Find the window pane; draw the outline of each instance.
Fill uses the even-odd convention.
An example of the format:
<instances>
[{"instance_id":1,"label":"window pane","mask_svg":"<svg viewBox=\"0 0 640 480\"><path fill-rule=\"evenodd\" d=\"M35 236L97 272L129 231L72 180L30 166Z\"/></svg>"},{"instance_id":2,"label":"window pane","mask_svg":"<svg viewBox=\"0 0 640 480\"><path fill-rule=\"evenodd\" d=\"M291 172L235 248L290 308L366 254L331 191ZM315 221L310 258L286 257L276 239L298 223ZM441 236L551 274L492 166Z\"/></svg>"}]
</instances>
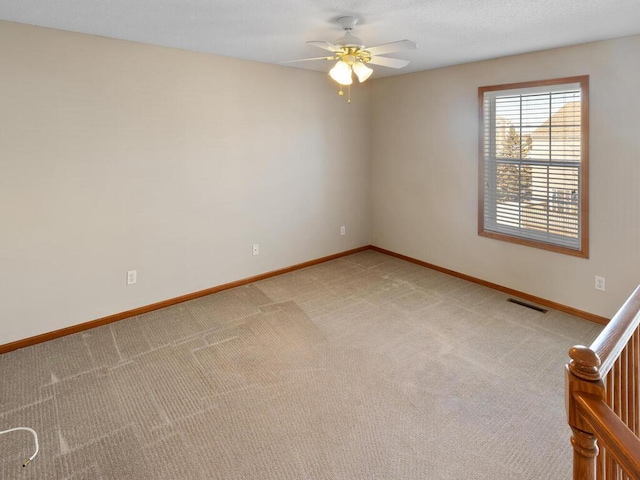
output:
<instances>
[{"instance_id":1,"label":"window pane","mask_svg":"<svg viewBox=\"0 0 640 480\"><path fill-rule=\"evenodd\" d=\"M484 150L481 160L484 164L482 181L481 224L480 233L491 232L568 248L581 252L586 251L582 238L581 202L586 198L580 190L582 184L581 176L584 169L582 140L586 126L583 122L583 85L587 85L587 77L580 77L580 82L563 83L539 82L544 85L519 84L513 89L493 90L489 87L481 88L483 126L482 131Z\"/></svg>"}]
</instances>

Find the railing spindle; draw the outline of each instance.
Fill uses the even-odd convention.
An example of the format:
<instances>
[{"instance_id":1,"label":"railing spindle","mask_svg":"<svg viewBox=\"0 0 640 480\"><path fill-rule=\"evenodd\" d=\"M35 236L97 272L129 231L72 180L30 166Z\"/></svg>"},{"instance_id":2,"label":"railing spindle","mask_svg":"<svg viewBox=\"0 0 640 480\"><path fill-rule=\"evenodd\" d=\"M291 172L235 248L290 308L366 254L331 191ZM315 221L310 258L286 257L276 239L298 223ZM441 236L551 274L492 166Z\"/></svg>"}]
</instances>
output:
<instances>
[{"instance_id":1,"label":"railing spindle","mask_svg":"<svg viewBox=\"0 0 640 480\"><path fill-rule=\"evenodd\" d=\"M634 404L635 410L634 425L632 429L637 436L640 436L640 393L639 389L640 383L640 328L637 328L634 333L633 338L634 352L632 360L633 364L634 380L633 394L635 399Z\"/></svg>"},{"instance_id":2,"label":"railing spindle","mask_svg":"<svg viewBox=\"0 0 640 480\"><path fill-rule=\"evenodd\" d=\"M620 398L621 410L619 416L626 425L628 425L628 382L628 375L627 371L628 359L628 350L626 346L619 359L620 369L620 376L621 380L620 387L621 387L620 394Z\"/></svg>"},{"instance_id":3,"label":"railing spindle","mask_svg":"<svg viewBox=\"0 0 640 480\"><path fill-rule=\"evenodd\" d=\"M612 480L616 479L615 478L615 464L613 460L609 454L607 454L606 459L606 474L605 479Z\"/></svg>"},{"instance_id":4,"label":"railing spindle","mask_svg":"<svg viewBox=\"0 0 640 480\"><path fill-rule=\"evenodd\" d=\"M613 409L619 418L621 415L621 394L622 390L621 386L622 382L621 370L620 368L619 361L616 361L613 368L614 370L615 383L614 398L613 397L614 403L614 407Z\"/></svg>"},{"instance_id":5,"label":"railing spindle","mask_svg":"<svg viewBox=\"0 0 640 480\"><path fill-rule=\"evenodd\" d=\"M614 398L615 380L614 376L615 374L613 369L606 375L606 385L605 383L606 390L605 394L607 395L605 400L608 406L612 409L614 408Z\"/></svg>"},{"instance_id":6,"label":"railing spindle","mask_svg":"<svg viewBox=\"0 0 640 480\"><path fill-rule=\"evenodd\" d=\"M635 340L635 333L631 338L628 346L629 350L627 358L628 380L628 400L629 416L627 426L637 435L635 428L636 420L635 422L636 414L637 404L636 391L636 372L634 360L636 347Z\"/></svg>"}]
</instances>

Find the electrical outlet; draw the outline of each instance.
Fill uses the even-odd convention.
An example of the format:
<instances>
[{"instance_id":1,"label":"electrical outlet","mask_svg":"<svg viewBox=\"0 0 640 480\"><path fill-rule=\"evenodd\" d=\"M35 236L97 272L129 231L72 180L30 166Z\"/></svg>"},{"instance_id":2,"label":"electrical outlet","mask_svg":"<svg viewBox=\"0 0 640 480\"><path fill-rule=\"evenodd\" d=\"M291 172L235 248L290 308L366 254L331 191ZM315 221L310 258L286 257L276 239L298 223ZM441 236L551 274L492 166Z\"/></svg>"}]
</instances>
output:
<instances>
[{"instance_id":1,"label":"electrical outlet","mask_svg":"<svg viewBox=\"0 0 640 480\"><path fill-rule=\"evenodd\" d=\"M340 235L343 236L346 234L346 226L341 226L340 229Z\"/></svg>"},{"instance_id":2,"label":"electrical outlet","mask_svg":"<svg viewBox=\"0 0 640 480\"><path fill-rule=\"evenodd\" d=\"M255 256L259 255L259 244L253 244L252 251L252 255Z\"/></svg>"},{"instance_id":3,"label":"electrical outlet","mask_svg":"<svg viewBox=\"0 0 640 480\"><path fill-rule=\"evenodd\" d=\"M595 289L598 290L605 291L605 278L600 276L595 276Z\"/></svg>"},{"instance_id":4,"label":"electrical outlet","mask_svg":"<svg viewBox=\"0 0 640 480\"><path fill-rule=\"evenodd\" d=\"M137 270L132 270L127 272L127 285L132 285L137 283Z\"/></svg>"}]
</instances>

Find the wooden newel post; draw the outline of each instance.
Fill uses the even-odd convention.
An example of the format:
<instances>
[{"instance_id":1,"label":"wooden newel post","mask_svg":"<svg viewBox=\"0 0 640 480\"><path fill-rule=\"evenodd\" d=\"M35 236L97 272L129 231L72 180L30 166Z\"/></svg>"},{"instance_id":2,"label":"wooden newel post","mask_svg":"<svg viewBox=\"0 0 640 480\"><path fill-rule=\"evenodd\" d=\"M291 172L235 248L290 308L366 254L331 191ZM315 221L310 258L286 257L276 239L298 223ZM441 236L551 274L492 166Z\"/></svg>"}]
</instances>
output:
<instances>
[{"instance_id":1,"label":"wooden newel post","mask_svg":"<svg viewBox=\"0 0 640 480\"><path fill-rule=\"evenodd\" d=\"M568 351L571 359L566 368L566 405L568 422L572 432L571 442L573 449L573 480L594 480L596 476L596 458L598 454L597 442L590 426L579 413L574 396L577 393L586 393L598 396L604 400L604 385L599 370L601 362L597 354L587 347L583 346L575 346Z\"/></svg>"},{"instance_id":2,"label":"wooden newel post","mask_svg":"<svg viewBox=\"0 0 640 480\"><path fill-rule=\"evenodd\" d=\"M573 449L573 480L591 480L596 479L596 458L598 454L598 449L595 436L589 433L585 432L571 426L572 432L571 442Z\"/></svg>"}]
</instances>

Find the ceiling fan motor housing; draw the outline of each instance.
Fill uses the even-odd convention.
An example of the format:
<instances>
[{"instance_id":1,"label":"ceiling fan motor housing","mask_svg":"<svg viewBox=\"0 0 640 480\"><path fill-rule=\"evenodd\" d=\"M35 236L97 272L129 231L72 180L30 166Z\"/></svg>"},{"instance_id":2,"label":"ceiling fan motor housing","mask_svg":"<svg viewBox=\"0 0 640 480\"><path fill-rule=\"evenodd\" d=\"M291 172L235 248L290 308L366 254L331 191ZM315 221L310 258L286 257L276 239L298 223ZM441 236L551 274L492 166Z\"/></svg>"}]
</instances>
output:
<instances>
[{"instance_id":1,"label":"ceiling fan motor housing","mask_svg":"<svg viewBox=\"0 0 640 480\"><path fill-rule=\"evenodd\" d=\"M360 38L353 35L349 32L348 32L334 42L335 45L343 47L360 48L364 48L364 42Z\"/></svg>"}]
</instances>

